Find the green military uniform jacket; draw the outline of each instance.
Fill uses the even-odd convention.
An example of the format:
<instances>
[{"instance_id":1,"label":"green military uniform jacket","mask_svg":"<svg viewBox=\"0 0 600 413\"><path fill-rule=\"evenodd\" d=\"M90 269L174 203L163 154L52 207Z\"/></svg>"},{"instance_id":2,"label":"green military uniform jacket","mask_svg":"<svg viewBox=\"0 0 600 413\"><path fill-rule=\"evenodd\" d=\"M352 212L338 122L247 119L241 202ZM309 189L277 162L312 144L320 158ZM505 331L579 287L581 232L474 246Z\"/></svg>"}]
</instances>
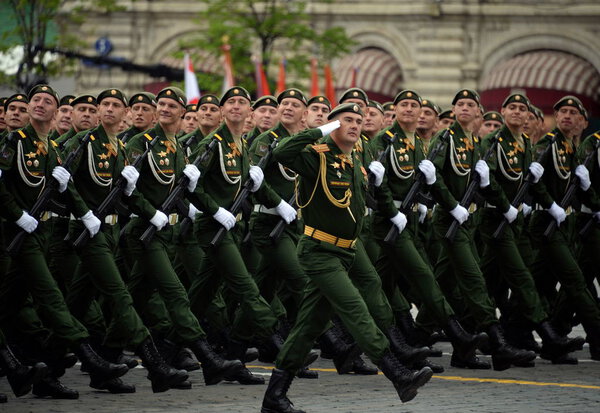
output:
<instances>
[{"instance_id":1,"label":"green military uniform jacket","mask_svg":"<svg viewBox=\"0 0 600 413\"><path fill-rule=\"evenodd\" d=\"M134 136L140 134L145 131L138 128L132 125L132 126L123 131L118 134L117 135L118 139L127 141Z\"/></svg>"},{"instance_id":2,"label":"green military uniform jacket","mask_svg":"<svg viewBox=\"0 0 600 413\"><path fill-rule=\"evenodd\" d=\"M360 233L365 213L366 200L367 174L358 154L354 151L349 155L344 154L329 135L318 144L312 144L323 136L319 129L310 129L284 139L274 150L273 155L276 161L293 170L299 175L298 203L302 210L303 219L306 225L343 239L356 239Z\"/></svg>"},{"instance_id":3,"label":"green military uniform jacket","mask_svg":"<svg viewBox=\"0 0 600 413\"><path fill-rule=\"evenodd\" d=\"M594 196L589 198L583 204L594 212L600 211L600 149L596 149L596 156L593 156L592 160L587 166L589 172L593 190L594 190ZM595 146L600 139L600 131L598 131L587 137L581 144L577 150L576 156L579 163L583 164L586 157L593 151Z\"/></svg>"},{"instance_id":4,"label":"green military uniform jacket","mask_svg":"<svg viewBox=\"0 0 600 413\"><path fill-rule=\"evenodd\" d=\"M103 201L112 189L113 181L118 178L126 163L125 147L117 138L117 148L111 143L102 125L91 130L90 141L80 155L72 164L71 171L76 191L71 195L75 197L80 196L85 203L90 209L95 210ZM76 149L87 132L80 132L67 142L63 153L66 155ZM77 215L82 215L80 210Z\"/></svg>"},{"instance_id":5,"label":"green military uniform jacket","mask_svg":"<svg viewBox=\"0 0 600 413\"><path fill-rule=\"evenodd\" d=\"M152 218L175 186L182 174L183 169L186 164L186 158L178 142L173 145L167 138L159 123L145 132L132 137L127 143L125 147L128 163L133 163L146 149L149 141L146 135L159 140L148 155L148 159L142 163L139 169L140 175L136 185L136 189L130 198L129 204L133 213L148 220Z\"/></svg>"},{"instance_id":6,"label":"green military uniform jacket","mask_svg":"<svg viewBox=\"0 0 600 413\"><path fill-rule=\"evenodd\" d=\"M62 150L65 146L69 139L76 135L78 133L72 126L67 132L56 139L55 138L55 143L57 144L59 149Z\"/></svg>"},{"instance_id":7,"label":"green military uniform jacket","mask_svg":"<svg viewBox=\"0 0 600 413\"><path fill-rule=\"evenodd\" d=\"M257 137L262 134L262 133L258 127L254 127L245 137L245 139L248 145L248 147L251 147Z\"/></svg>"},{"instance_id":8,"label":"green military uniform jacket","mask_svg":"<svg viewBox=\"0 0 600 413\"><path fill-rule=\"evenodd\" d=\"M199 127L195 129L195 130L178 138L178 141L184 150L187 156L191 156L197 146L204 138L204 136Z\"/></svg>"},{"instance_id":9,"label":"green military uniform jacket","mask_svg":"<svg viewBox=\"0 0 600 413\"><path fill-rule=\"evenodd\" d=\"M51 176L52 170L62 162L56 142L48 140L48 147L44 149L43 144L39 139L33 125L29 124L17 132L16 136L7 144L0 156L0 167L3 171L0 189L0 199L4 200L5 217L10 220L15 221L20 218L24 210L29 210L34 204L46 185L48 179L53 179ZM78 199L71 198L71 207L78 211L87 212L87 207ZM72 181L67 192L73 194Z\"/></svg>"},{"instance_id":10,"label":"green military uniform jacket","mask_svg":"<svg viewBox=\"0 0 600 413\"><path fill-rule=\"evenodd\" d=\"M389 129L383 131L376 136L372 142L376 152L380 153L384 152L389 144L387 138L392 139L395 133L397 136L397 140L393 142L393 146L389 152L389 156L384 159L382 163L386 169L386 173L381 186L377 189L378 213L388 219L393 217L398 213L398 209L394 204L393 200L402 201L412 186L419 162L425 159L425 155L420 138L416 132L413 145L401 127L395 120L393 124Z\"/></svg>"}]
</instances>

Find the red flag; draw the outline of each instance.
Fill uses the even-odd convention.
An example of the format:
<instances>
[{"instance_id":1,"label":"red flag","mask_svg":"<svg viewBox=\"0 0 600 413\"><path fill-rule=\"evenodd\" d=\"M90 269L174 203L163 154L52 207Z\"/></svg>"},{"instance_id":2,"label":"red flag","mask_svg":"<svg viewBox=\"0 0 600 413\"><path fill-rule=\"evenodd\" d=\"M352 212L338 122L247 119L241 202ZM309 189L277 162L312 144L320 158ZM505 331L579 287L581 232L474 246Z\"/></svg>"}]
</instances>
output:
<instances>
[{"instance_id":1,"label":"red flag","mask_svg":"<svg viewBox=\"0 0 600 413\"><path fill-rule=\"evenodd\" d=\"M334 88L332 75L331 70L329 64L325 64L324 68L325 84L325 94L327 98L330 102L332 106L332 108L336 106L337 101Z\"/></svg>"},{"instance_id":2,"label":"red flag","mask_svg":"<svg viewBox=\"0 0 600 413\"><path fill-rule=\"evenodd\" d=\"M355 88L357 79L358 69L355 65L352 69L352 75L350 88Z\"/></svg>"},{"instance_id":3,"label":"red flag","mask_svg":"<svg viewBox=\"0 0 600 413\"><path fill-rule=\"evenodd\" d=\"M311 62L311 96L316 96L320 94L320 91L318 79L318 68L317 59L312 57Z\"/></svg>"},{"instance_id":4,"label":"red flag","mask_svg":"<svg viewBox=\"0 0 600 413\"><path fill-rule=\"evenodd\" d=\"M234 83L233 69L230 51L231 47L228 43L229 39L228 36L223 36L223 44L221 48L223 52L223 64L225 72L224 75L222 94L224 94L229 88L233 87Z\"/></svg>"},{"instance_id":5,"label":"red flag","mask_svg":"<svg viewBox=\"0 0 600 413\"><path fill-rule=\"evenodd\" d=\"M282 58L280 61L279 67L279 71L277 87L276 94L278 94L282 92L286 89L286 59Z\"/></svg>"},{"instance_id":6,"label":"red flag","mask_svg":"<svg viewBox=\"0 0 600 413\"><path fill-rule=\"evenodd\" d=\"M200 97L200 93L198 84L190 58L188 53L185 53L184 58L184 80L186 96L188 104L193 104L197 103Z\"/></svg>"},{"instance_id":7,"label":"red flag","mask_svg":"<svg viewBox=\"0 0 600 413\"><path fill-rule=\"evenodd\" d=\"M270 94L270 90L266 75L264 71L263 65L261 60L255 57L255 79L257 87L256 93L258 98Z\"/></svg>"}]
</instances>

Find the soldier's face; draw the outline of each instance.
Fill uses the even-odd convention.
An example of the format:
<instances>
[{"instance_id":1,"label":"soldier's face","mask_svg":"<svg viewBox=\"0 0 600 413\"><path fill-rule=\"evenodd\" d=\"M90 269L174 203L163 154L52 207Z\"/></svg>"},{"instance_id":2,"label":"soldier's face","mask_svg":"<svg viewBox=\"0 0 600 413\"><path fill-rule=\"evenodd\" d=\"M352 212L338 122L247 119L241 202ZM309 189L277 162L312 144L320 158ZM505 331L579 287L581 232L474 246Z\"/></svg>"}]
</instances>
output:
<instances>
[{"instance_id":1,"label":"soldier's face","mask_svg":"<svg viewBox=\"0 0 600 413\"><path fill-rule=\"evenodd\" d=\"M28 105L24 102L12 102L8 105L5 116L5 120L7 127L11 130L13 130L24 127L29 121Z\"/></svg>"},{"instance_id":2,"label":"soldier's face","mask_svg":"<svg viewBox=\"0 0 600 413\"><path fill-rule=\"evenodd\" d=\"M248 133L254 128L255 124L252 114L252 112L250 112L245 121L242 133Z\"/></svg>"},{"instance_id":3,"label":"soldier's face","mask_svg":"<svg viewBox=\"0 0 600 413\"><path fill-rule=\"evenodd\" d=\"M198 127L198 123L197 112L187 112L184 116L182 124L182 129L187 135L187 133L191 133L193 131Z\"/></svg>"},{"instance_id":4,"label":"soldier's face","mask_svg":"<svg viewBox=\"0 0 600 413\"><path fill-rule=\"evenodd\" d=\"M47 93L36 93L31 99L29 103L29 115L31 119L40 122L51 122L56 114L57 108L57 103L53 96Z\"/></svg>"},{"instance_id":5,"label":"soldier's face","mask_svg":"<svg viewBox=\"0 0 600 413\"><path fill-rule=\"evenodd\" d=\"M221 121L221 110L217 105L205 103L201 105L198 109L198 117L199 125L204 128L211 129L211 130L217 127Z\"/></svg>"},{"instance_id":6,"label":"soldier's face","mask_svg":"<svg viewBox=\"0 0 600 413\"><path fill-rule=\"evenodd\" d=\"M367 107L365 115L362 130L367 133L375 133L379 131L383 128L383 113L376 109L377 108Z\"/></svg>"},{"instance_id":7,"label":"soldier's face","mask_svg":"<svg viewBox=\"0 0 600 413\"><path fill-rule=\"evenodd\" d=\"M330 110L328 106L324 104L318 103L313 103L308 106L305 120L308 128L315 128L321 126L325 123L328 113L329 115Z\"/></svg>"},{"instance_id":8,"label":"soldier's face","mask_svg":"<svg viewBox=\"0 0 600 413\"><path fill-rule=\"evenodd\" d=\"M522 127L525 123L529 113L527 105L524 104L524 103L512 102L505 107L501 108L501 113L504 118L505 122L509 127L518 128Z\"/></svg>"},{"instance_id":9,"label":"soldier's face","mask_svg":"<svg viewBox=\"0 0 600 413\"><path fill-rule=\"evenodd\" d=\"M393 110L388 110L384 112L384 127L387 127L392 125L395 119L395 111Z\"/></svg>"},{"instance_id":10,"label":"soldier's face","mask_svg":"<svg viewBox=\"0 0 600 413\"><path fill-rule=\"evenodd\" d=\"M440 119L438 123L439 130L448 128L449 127L453 124L455 120L452 118L443 118L445 119Z\"/></svg>"},{"instance_id":11,"label":"soldier's face","mask_svg":"<svg viewBox=\"0 0 600 413\"><path fill-rule=\"evenodd\" d=\"M397 103L395 107L396 119L399 124L405 129L407 129L410 131L414 131L416 127L421 111L421 107L419 103L415 100L411 99L404 99Z\"/></svg>"},{"instance_id":12,"label":"soldier's face","mask_svg":"<svg viewBox=\"0 0 600 413\"><path fill-rule=\"evenodd\" d=\"M363 122L363 118L360 114L349 112L345 112L331 120L339 119L341 126L331 134L336 142L346 145L355 144L360 137L360 134Z\"/></svg>"},{"instance_id":13,"label":"soldier's face","mask_svg":"<svg viewBox=\"0 0 600 413\"><path fill-rule=\"evenodd\" d=\"M280 103L278 108L279 118L281 123L285 126L295 126L300 122L304 115L306 110L306 106L299 100L294 98L284 98Z\"/></svg>"},{"instance_id":14,"label":"soldier's face","mask_svg":"<svg viewBox=\"0 0 600 413\"><path fill-rule=\"evenodd\" d=\"M127 112L127 108L124 103L120 100L116 98L112 97L105 98L99 103L98 108L99 117L102 124L111 128L120 125Z\"/></svg>"},{"instance_id":15,"label":"soldier's face","mask_svg":"<svg viewBox=\"0 0 600 413\"><path fill-rule=\"evenodd\" d=\"M532 137L536 134L538 125L537 123L537 119L533 113L529 112L528 113L526 119L526 120L523 125L523 132Z\"/></svg>"},{"instance_id":16,"label":"soldier's face","mask_svg":"<svg viewBox=\"0 0 600 413\"><path fill-rule=\"evenodd\" d=\"M132 124L140 130L145 130L149 129L153 125L156 120L156 111L155 107L149 104L145 103L136 103L131 106L130 110L132 117Z\"/></svg>"},{"instance_id":17,"label":"soldier's face","mask_svg":"<svg viewBox=\"0 0 600 413\"><path fill-rule=\"evenodd\" d=\"M61 105L58 109L56 116L56 128L60 134L67 132L71 127L73 107L70 105Z\"/></svg>"},{"instance_id":18,"label":"soldier's face","mask_svg":"<svg viewBox=\"0 0 600 413\"><path fill-rule=\"evenodd\" d=\"M259 107L253 111L252 115L254 119L255 126L262 132L263 132L275 126L278 118L278 112L276 108L268 105L264 105Z\"/></svg>"},{"instance_id":19,"label":"soldier's face","mask_svg":"<svg viewBox=\"0 0 600 413\"><path fill-rule=\"evenodd\" d=\"M98 123L98 110L96 105L85 103L80 103L75 105L73 110L72 117L72 122L73 126L77 132L89 129L95 127Z\"/></svg>"},{"instance_id":20,"label":"soldier's face","mask_svg":"<svg viewBox=\"0 0 600 413\"><path fill-rule=\"evenodd\" d=\"M167 126L178 125L181 121L182 118L185 111L184 107L174 100L169 98L160 98L157 102L158 121L163 125Z\"/></svg>"},{"instance_id":21,"label":"soldier's face","mask_svg":"<svg viewBox=\"0 0 600 413\"><path fill-rule=\"evenodd\" d=\"M0 106L0 130L2 130L6 129L5 115L4 106Z\"/></svg>"},{"instance_id":22,"label":"soldier's face","mask_svg":"<svg viewBox=\"0 0 600 413\"><path fill-rule=\"evenodd\" d=\"M250 101L244 97L238 96L236 97L232 97L228 99L224 103L221 109L223 117L225 120L233 124L240 124L244 122L248 116L251 110L250 105Z\"/></svg>"},{"instance_id":23,"label":"soldier's face","mask_svg":"<svg viewBox=\"0 0 600 413\"><path fill-rule=\"evenodd\" d=\"M577 116L581 114L578 109L574 107L570 106L562 106L555 113L556 123L565 136L570 137L572 132L576 126Z\"/></svg>"},{"instance_id":24,"label":"soldier's face","mask_svg":"<svg viewBox=\"0 0 600 413\"><path fill-rule=\"evenodd\" d=\"M493 132L501 127L502 125L499 121L493 120L487 120L482 123L482 125L479 130L478 135L478 136L483 137L492 132Z\"/></svg>"},{"instance_id":25,"label":"soldier's face","mask_svg":"<svg viewBox=\"0 0 600 413\"><path fill-rule=\"evenodd\" d=\"M466 98L462 98L464 99L459 99L453 107L453 111L455 115L456 120L464 126L462 127L467 126L477 119L480 113L479 105L474 100Z\"/></svg>"},{"instance_id":26,"label":"soldier's face","mask_svg":"<svg viewBox=\"0 0 600 413\"><path fill-rule=\"evenodd\" d=\"M419 116L417 124L417 129L421 130L426 131L434 130L437 126L438 117L436 112L429 107L423 107Z\"/></svg>"}]
</instances>

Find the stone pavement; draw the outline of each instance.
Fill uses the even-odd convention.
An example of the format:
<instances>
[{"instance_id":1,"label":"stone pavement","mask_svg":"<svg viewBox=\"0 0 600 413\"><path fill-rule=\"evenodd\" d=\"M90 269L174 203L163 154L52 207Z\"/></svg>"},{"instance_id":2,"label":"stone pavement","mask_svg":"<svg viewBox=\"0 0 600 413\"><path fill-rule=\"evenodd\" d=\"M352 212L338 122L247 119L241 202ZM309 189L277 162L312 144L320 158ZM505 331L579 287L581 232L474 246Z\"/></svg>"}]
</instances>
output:
<instances>
[{"instance_id":1,"label":"stone pavement","mask_svg":"<svg viewBox=\"0 0 600 413\"><path fill-rule=\"evenodd\" d=\"M535 368L512 368L504 372L463 370L450 367L450 344L442 342L435 345L444 351L444 357L432 360L446 367L446 372L434 376L413 401L402 405L389 381L383 376L341 376L336 373L330 360L318 359L312 367L319 370L319 380L296 379L293 383L289 395L295 406L311 413L334 412L338 413L439 412L449 413L468 412L575 412L600 413L600 362L590 361L587 346L576 354L580 361L578 366L556 366L547 361L538 359ZM132 369L124 378L126 382L136 384L136 394L114 395L87 388L88 377L79 372L77 367L68 370L63 380L66 385L80 391L80 399L74 401L42 400L30 395L17 399L10 392L6 379L0 379L0 392L9 395L9 403L0 405L0 412L20 413L75 412L95 413L106 412L133 413L151 412L178 413L196 412L209 413L242 413L259 412L265 386L244 386L228 383L207 387L203 385L201 371L191 372L191 378L194 385L193 390L173 390L163 393L153 394L143 368ZM271 366L252 361L251 370L268 378Z\"/></svg>"}]
</instances>

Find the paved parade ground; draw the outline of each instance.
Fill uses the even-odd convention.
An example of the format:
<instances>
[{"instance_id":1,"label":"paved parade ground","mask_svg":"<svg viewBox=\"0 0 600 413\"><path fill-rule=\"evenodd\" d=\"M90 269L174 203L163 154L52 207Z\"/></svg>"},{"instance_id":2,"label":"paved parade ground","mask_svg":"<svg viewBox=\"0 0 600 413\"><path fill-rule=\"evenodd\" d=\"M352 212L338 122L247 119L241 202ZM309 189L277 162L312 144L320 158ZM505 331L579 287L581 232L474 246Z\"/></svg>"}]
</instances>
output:
<instances>
[{"instance_id":1,"label":"paved parade ground","mask_svg":"<svg viewBox=\"0 0 600 413\"><path fill-rule=\"evenodd\" d=\"M313 366L320 374L319 380L295 379L288 395L296 406L310 413L337 412L341 413L434 412L600 412L600 362L590 361L587 346L578 353L579 366L558 366L537 358L535 368L512 368L504 372L463 370L450 367L450 345L446 342L435 345L444 351L444 357L431 360L442 364L447 369L444 373L434 376L413 401L402 405L390 383L383 375L369 376L337 375L330 360L318 359ZM126 382L136 384L136 394L113 395L93 390L87 386L88 376L80 373L77 367L68 370L63 382L81 393L78 401L41 400L29 395L15 400L5 379L0 379L0 392L9 394L9 403L0 405L0 412L20 413L75 412L79 413L106 412L132 413L155 412L247 413L260 411L261 402L266 386L242 386L237 384L225 383L209 387L204 386L200 371L191 372L191 377L194 387L190 390L172 390L165 393L153 394L143 368L132 369L124 378ZM253 361L249 366L254 373L263 374L268 379L272 366Z\"/></svg>"}]
</instances>

